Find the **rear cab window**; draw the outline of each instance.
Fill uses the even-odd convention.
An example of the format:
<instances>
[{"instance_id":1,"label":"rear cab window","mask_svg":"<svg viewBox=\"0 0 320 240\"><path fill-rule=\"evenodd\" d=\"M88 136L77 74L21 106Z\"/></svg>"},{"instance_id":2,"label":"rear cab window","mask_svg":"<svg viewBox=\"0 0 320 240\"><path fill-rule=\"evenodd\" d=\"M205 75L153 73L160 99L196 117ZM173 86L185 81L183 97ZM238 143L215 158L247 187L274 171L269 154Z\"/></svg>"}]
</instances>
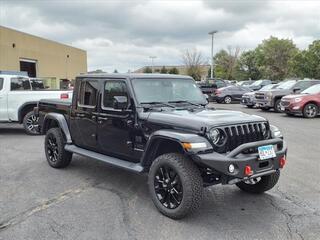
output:
<instances>
[{"instance_id":1,"label":"rear cab window","mask_svg":"<svg viewBox=\"0 0 320 240\"><path fill-rule=\"evenodd\" d=\"M31 86L30 82L28 78L18 77L14 77L16 78L11 78L11 91L27 91L31 90Z\"/></svg>"},{"instance_id":2,"label":"rear cab window","mask_svg":"<svg viewBox=\"0 0 320 240\"><path fill-rule=\"evenodd\" d=\"M94 80L86 80L82 81L79 87L78 98L78 106L80 107L95 108L97 104L98 89L99 87L98 81Z\"/></svg>"}]
</instances>

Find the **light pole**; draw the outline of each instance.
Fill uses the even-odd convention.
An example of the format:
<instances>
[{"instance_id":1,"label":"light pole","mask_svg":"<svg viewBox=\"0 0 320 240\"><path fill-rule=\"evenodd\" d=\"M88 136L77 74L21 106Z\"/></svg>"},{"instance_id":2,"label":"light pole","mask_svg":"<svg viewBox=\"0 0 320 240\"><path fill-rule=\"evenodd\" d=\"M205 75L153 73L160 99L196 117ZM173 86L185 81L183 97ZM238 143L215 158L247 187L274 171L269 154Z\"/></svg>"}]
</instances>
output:
<instances>
[{"instance_id":1,"label":"light pole","mask_svg":"<svg viewBox=\"0 0 320 240\"><path fill-rule=\"evenodd\" d=\"M214 34L218 32L217 30L214 30L208 33L208 34L212 36L211 51L211 80L213 77L213 68L214 64L213 60L214 62L213 57L213 48Z\"/></svg>"},{"instance_id":2,"label":"light pole","mask_svg":"<svg viewBox=\"0 0 320 240\"><path fill-rule=\"evenodd\" d=\"M155 56L149 56L150 59L151 57L152 65L152 74L154 71L154 59L158 57Z\"/></svg>"}]
</instances>

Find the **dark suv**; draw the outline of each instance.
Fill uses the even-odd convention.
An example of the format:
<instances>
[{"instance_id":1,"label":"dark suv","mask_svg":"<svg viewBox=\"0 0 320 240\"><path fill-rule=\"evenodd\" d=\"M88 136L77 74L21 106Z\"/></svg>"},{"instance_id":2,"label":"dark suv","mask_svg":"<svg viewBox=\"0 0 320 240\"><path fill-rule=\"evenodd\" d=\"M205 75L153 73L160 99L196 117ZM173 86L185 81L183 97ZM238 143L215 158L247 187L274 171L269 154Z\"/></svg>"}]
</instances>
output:
<instances>
[{"instance_id":1,"label":"dark suv","mask_svg":"<svg viewBox=\"0 0 320 240\"><path fill-rule=\"evenodd\" d=\"M288 80L281 83L275 88L270 90L264 91L259 91L255 93L256 102L256 106L264 110L268 110L272 108L274 108L275 113L276 112L281 112L281 98L284 96L291 94L299 93L313 85L318 84L320 83L320 80Z\"/></svg>"},{"instance_id":2,"label":"dark suv","mask_svg":"<svg viewBox=\"0 0 320 240\"><path fill-rule=\"evenodd\" d=\"M274 187L278 181L281 169L284 165L287 148L279 129L272 125L264 118L239 112L212 109L207 107L207 101L191 77L177 75L135 74L131 75L111 74L87 74L76 78L72 102L59 100L41 100L34 113L38 115L42 133L46 134L45 141L45 153L49 165L55 168L62 168L69 165L73 154L77 154L101 161L114 166L137 173L144 173L148 175L148 184L151 197L159 211L170 218L180 219L200 206L203 195L203 187L219 184L235 184L242 190L252 193L262 193Z\"/></svg>"}]
</instances>

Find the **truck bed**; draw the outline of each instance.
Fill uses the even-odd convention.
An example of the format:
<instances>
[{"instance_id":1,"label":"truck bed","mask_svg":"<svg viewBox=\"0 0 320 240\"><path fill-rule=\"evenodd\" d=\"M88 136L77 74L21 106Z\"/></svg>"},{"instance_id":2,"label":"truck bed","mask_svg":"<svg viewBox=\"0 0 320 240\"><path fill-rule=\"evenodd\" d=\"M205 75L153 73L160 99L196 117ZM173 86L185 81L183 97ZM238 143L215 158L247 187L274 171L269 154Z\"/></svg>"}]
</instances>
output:
<instances>
[{"instance_id":1,"label":"truck bed","mask_svg":"<svg viewBox=\"0 0 320 240\"><path fill-rule=\"evenodd\" d=\"M70 110L71 109L72 99L43 99L39 101L38 108L40 118L40 122L44 116L48 113L59 113L64 115L66 119L68 119Z\"/></svg>"}]
</instances>

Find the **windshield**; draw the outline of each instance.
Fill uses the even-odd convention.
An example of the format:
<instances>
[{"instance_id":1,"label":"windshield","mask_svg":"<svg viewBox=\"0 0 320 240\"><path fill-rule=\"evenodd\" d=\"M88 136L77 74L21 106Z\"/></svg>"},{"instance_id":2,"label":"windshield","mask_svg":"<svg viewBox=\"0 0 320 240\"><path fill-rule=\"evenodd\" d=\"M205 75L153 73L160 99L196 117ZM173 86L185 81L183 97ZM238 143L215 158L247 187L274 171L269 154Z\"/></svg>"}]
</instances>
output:
<instances>
[{"instance_id":1,"label":"windshield","mask_svg":"<svg viewBox=\"0 0 320 240\"><path fill-rule=\"evenodd\" d=\"M137 99L139 103L163 102L166 103L176 101L185 101L202 104L206 104L206 100L204 96L199 88L193 80L189 79L133 79L132 82L133 88Z\"/></svg>"},{"instance_id":2,"label":"windshield","mask_svg":"<svg viewBox=\"0 0 320 240\"><path fill-rule=\"evenodd\" d=\"M262 84L263 80L259 80L257 81L256 81L249 86L258 86Z\"/></svg>"},{"instance_id":3,"label":"windshield","mask_svg":"<svg viewBox=\"0 0 320 240\"><path fill-rule=\"evenodd\" d=\"M268 90L272 89L274 86L273 84L268 84L270 85L267 85L263 87L260 89L261 91Z\"/></svg>"},{"instance_id":4,"label":"windshield","mask_svg":"<svg viewBox=\"0 0 320 240\"><path fill-rule=\"evenodd\" d=\"M315 94L320 93L320 84L316 84L318 85L315 85L306 89L307 90L302 91L302 94Z\"/></svg>"},{"instance_id":5,"label":"windshield","mask_svg":"<svg viewBox=\"0 0 320 240\"><path fill-rule=\"evenodd\" d=\"M289 89L293 87L295 85L296 81L294 80L288 80L290 81L286 81L282 83L280 83L278 87L275 88L277 89Z\"/></svg>"}]
</instances>

